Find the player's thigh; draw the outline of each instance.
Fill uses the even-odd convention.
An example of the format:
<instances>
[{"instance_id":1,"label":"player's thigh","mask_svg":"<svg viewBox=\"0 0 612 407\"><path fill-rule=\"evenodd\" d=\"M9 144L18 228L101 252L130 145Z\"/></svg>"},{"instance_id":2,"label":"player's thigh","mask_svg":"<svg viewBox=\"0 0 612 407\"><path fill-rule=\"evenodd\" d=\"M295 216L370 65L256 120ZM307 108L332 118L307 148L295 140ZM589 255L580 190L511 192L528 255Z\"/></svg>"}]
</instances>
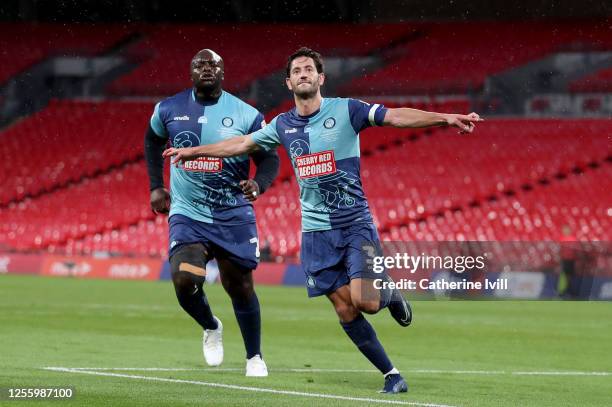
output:
<instances>
[{"instance_id":1,"label":"player's thigh","mask_svg":"<svg viewBox=\"0 0 612 407\"><path fill-rule=\"evenodd\" d=\"M228 257L220 256L217 259L221 281L226 292L233 298L245 298L250 296L254 293L253 274L253 270L250 268L235 261Z\"/></svg>"},{"instance_id":2,"label":"player's thigh","mask_svg":"<svg viewBox=\"0 0 612 407\"><path fill-rule=\"evenodd\" d=\"M382 254L382 249L377 231L373 224L366 223L349 226L344 231L344 236L347 247L344 262L348 274L350 279L351 297L354 305L362 311L370 313L376 312L380 305L380 292L374 284L375 280L381 278L380 274L374 273L372 269L373 257Z\"/></svg>"},{"instance_id":3,"label":"player's thigh","mask_svg":"<svg viewBox=\"0 0 612 407\"><path fill-rule=\"evenodd\" d=\"M349 285L343 285L331 293L327 294L328 299L331 301L338 316L342 322L349 322L355 319L359 315L359 311L353 304L351 297L351 290Z\"/></svg>"}]
</instances>

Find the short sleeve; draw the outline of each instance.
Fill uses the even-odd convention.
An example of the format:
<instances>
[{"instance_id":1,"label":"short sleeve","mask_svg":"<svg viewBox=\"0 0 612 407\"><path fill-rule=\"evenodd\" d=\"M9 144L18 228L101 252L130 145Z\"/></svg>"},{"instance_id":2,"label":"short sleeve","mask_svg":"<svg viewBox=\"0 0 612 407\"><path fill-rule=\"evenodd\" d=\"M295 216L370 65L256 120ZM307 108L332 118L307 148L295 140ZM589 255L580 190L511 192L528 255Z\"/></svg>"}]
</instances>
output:
<instances>
[{"instance_id":1,"label":"short sleeve","mask_svg":"<svg viewBox=\"0 0 612 407\"><path fill-rule=\"evenodd\" d=\"M277 118L274 118L271 123L265 126L259 130L251 134L253 141L259 146L266 151L268 151L275 148L281 144L279 135L276 130L276 126Z\"/></svg>"},{"instance_id":2,"label":"short sleeve","mask_svg":"<svg viewBox=\"0 0 612 407\"><path fill-rule=\"evenodd\" d=\"M261 112L257 112L257 116L256 117L252 123L247 133L248 134L254 133L255 132L261 129L266 126L265 120L263 115Z\"/></svg>"},{"instance_id":3,"label":"short sleeve","mask_svg":"<svg viewBox=\"0 0 612 407\"><path fill-rule=\"evenodd\" d=\"M355 99L348 99L348 104L349 114L352 126L355 132L358 133L364 129L373 126L382 126L387 109L382 104L371 104Z\"/></svg>"},{"instance_id":4,"label":"short sleeve","mask_svg":"<svg viewBox=\"0 0 612 407\"><path fill-rule=\"evenodd\" d=\"M151 127L156 135L160 137L167 138L167 132L165 128L164 124L160 116L159 107L160 109L160 102L155 105L154 111L151 117L150 122Z\"/></svg>"}]
</instances>

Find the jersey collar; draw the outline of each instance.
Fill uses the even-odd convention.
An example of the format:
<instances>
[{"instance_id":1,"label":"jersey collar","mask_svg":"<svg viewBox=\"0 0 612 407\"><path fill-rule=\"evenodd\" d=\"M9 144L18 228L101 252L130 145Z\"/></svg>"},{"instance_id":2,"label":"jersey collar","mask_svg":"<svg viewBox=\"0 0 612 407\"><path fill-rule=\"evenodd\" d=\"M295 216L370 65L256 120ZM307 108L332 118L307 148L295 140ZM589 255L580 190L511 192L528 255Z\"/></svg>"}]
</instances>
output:
<instances>
[{"instance_id":1,"label":"jersey collar","mask_svg":"<svg viewBox=\"0 0 612 407\"><path fill-rule=\"evenodd\" d=\"M213 105L218 103L225 93L225 91L221 90L221 94L218 98L209 100L203 101L197 99L194 91L192 87L191 92L192 100L197 103L203 106L208 106Z\"/></svg>"},{"instance_id":2,"label":"jersey collar","mask_svg":"<svg viewBox=\"0 0 612 407\"><path fill-rule=\"evenodd\" d=\"M319 109L308 115L303 116L298 114L297 109L295 106L293 109L293 111L296 117L300 119L309 119L315 116L320 112L324 105L326 101L326 98L322 98L321 104L319 108Z\"/></svg>"}]
</instances>

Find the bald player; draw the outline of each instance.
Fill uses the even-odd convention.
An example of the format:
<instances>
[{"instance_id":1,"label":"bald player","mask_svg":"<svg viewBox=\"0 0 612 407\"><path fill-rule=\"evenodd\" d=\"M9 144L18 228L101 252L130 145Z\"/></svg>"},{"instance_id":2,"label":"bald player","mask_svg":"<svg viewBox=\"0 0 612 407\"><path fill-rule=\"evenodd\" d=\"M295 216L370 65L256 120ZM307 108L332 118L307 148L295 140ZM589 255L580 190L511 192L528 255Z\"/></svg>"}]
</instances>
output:
<instances>
[{"instance_id":1,"label":"bald player","mask_svg":"<svg viewBox=\"0 0 612 407\"><path fill-rule=\"evenodd\" d=\"M372 314L388 307L392 317L402 326L408 326L412 320L412 310L399 291L386 288L378 290L373 282L379 279L390 279L386 276L373 274L367 265L372 253L381 252L379 237L363 191L360 173L359 133L371 126L382 126L420 128L434 126L453 126L464 132L472 132L480 118L475 112L468 115L436 113L407 108L388 109L383 106L345 98L322 98L320 89L325 80L321 55L309 48L302 48L288 58L286 70L286 86L293 92L295 107L289 111L279 115L266 127L249 135L233 138L214 145L186 148L170 148L164 152L164 157L173 156L174 165L208 157L230 157L258 151L269 151L280 145L284 146L290 157L300 189L302 216L302 235L301 262L307 278L307 289L309 297L325 295L331 301L343 329L360 351L384 376L385 381L382 392L395 394L408 391L407 383L390 360L368 321L364 318L363 313Z\"/></svg>"},{"instance_id":2,"label":"bald player","mask_svg":"<svg viewBox=\"0 0 612 407\"><path fill-rule=\"evenodd\" d=\"M223 59L213 50L203 49L194 56L190 65L192 87L162 101L155 106L145 138L145 151L151 190L150 204L156 214L169 214L170 264L173 284L179 304L203 329L203 354L209 366L218 366L223 362L222 323L213 313L203 290L207 262L214 257L218 263L222 285L231 298L234 312L242 334L246 351L246 376L268 376L268 371L261 352L261 323L259 302L253 286L252 272L257 266L259 258L259 245L252 203L269 187L278 173L279 159L274 150L241 154L227 159L203 157L171 168L170 181L170 193L164 186L162 153L168 141L175 148L204 146L260 130L265 124L263 116L259 111L223 90L224 68ZM249 179L250 158L256 163L256 173L253 179Z\"/></svg>"}]
</instances>

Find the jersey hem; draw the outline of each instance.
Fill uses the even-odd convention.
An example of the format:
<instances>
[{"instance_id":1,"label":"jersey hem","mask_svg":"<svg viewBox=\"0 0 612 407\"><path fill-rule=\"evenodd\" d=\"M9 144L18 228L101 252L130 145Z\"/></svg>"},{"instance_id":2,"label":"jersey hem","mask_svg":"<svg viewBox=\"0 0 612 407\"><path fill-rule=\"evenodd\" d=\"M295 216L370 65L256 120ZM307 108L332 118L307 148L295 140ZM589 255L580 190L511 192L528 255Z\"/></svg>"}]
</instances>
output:
<instances>
[{"instance_id":1,"label":"jersey hem","mask_svg":"<svg viewBox=\"0 0 612 407\"><path fill-rule=\"evenodd\" d=\"M192 221L208 224L212 224L226 226L239 226L249 224L256 224L256 219L240 221L226 222L213 219L209 218L195 218L191 215L186 214L178 212L170 214L168 219L170 222L170 218L175 215L179 215L187 218Z\"/></svg>"},{"instance_id":2,"label":"jersey hem","mask_svg":"<svg viewBox=\"0 0 612 407\"><path fill-rule=\"evenodd\" d=\"M366 220L362 221L357 221L359 222L351 221L339 225L329 226L328 228L324 228L306 229L302 228L302 233L314 232L323 231L327 231L337 229L341 229L350 226L355 225L370 224L374 224L373 220Z\"/></svg>"}]
</instances>

